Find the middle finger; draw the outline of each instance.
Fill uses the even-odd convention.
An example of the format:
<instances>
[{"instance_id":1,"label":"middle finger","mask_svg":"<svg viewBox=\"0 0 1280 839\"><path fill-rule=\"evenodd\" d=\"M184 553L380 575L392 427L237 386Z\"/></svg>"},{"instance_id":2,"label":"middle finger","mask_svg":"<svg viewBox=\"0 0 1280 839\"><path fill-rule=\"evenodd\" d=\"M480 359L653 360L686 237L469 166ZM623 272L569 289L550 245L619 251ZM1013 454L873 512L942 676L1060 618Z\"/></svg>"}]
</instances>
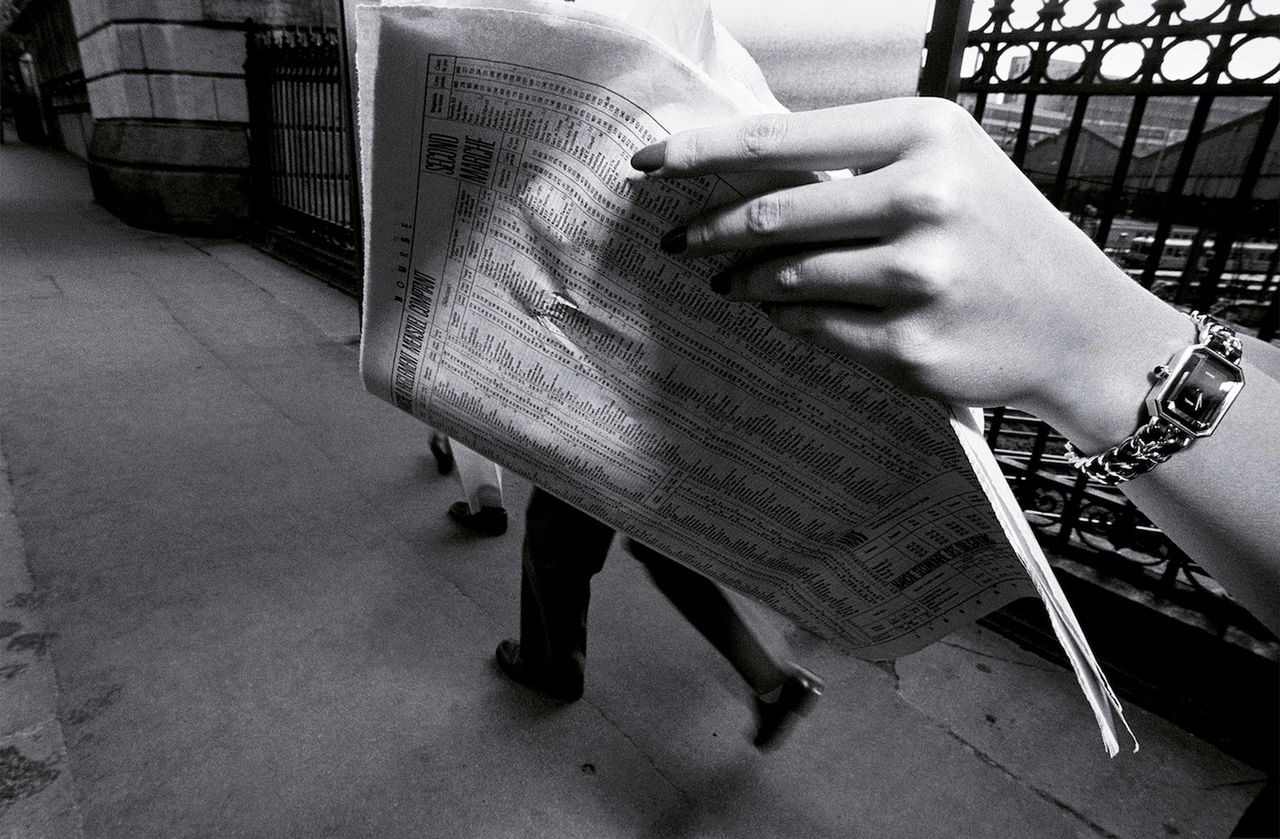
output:
<instances>
[{"instance_id":1,"label":"middle finger","mask_svg":"<svg viewBox=\"0 0 1280 839\"><path fill-rule=\"evenodd\" d=\"M662 247L669 252L698 256L798 244L873 239L887 235L902 226L892 211L889 185L896 174L892 166L862 175L781 189L709 211L670 231L663 237Z\"/></svg>"}]
</instances>

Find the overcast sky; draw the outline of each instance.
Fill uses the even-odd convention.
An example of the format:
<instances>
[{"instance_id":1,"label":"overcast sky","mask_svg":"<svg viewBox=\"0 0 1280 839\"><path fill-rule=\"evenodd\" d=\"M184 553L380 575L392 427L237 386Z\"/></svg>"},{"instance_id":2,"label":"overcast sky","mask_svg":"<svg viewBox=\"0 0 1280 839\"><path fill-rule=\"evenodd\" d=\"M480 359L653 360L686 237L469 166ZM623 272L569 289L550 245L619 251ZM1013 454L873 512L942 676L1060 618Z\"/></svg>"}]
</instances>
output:
<instances>
[{"instance_id":1,"label":"overcast sky","mask_svg":"<svg viewBox=\"0 0 1280 839\"><path fill-rule=\"evenodd\" d=\"M793 83L798 89L811 84L821 97L823 87L844 87L862 59L891 50L900 55L910 39L922 46L933 4L928 0L710 0L717 16L757 58L775 88ZM1256 77L1274 68L1280 60L1280 37L1256 39L1237 51L1230 71L1239 78ZM1202 68L1209 48L1203 41L1176 46L1165 61L1172 78L1183 78ZM1111 50L1104 60L1104 73L1122 78L1137 69L1143 51L1135 45ZM1016 28L1035 24L1042 0L1015 0L1011 22ZM1153 0L1127 0L1118 15L1123 23L1139 23L1151 16ZM1094 0L1067 0L1063 24L1080 25L1095 12ZM1198 19L1223 7L1223 0L1186 0L1183 19ZM1253 14L1280 14L1280 0L1251 0ZM980 26L988 18L991 0L975 0L971 26ZM1083 54L1073 47L1054 54L1061 59L1079 61ZM1007 50L1001 60L1006 64L1011 57L1026 50ZM835 44L844 44L845 50L831 49Z\"/></svg>"},{"instance_id":2,"label":"overcast sky","mask_svg":"<svg viewBox=\"0 0 1280 839\"><path fill-rule=\"evenodd\" d=\"M923 34L928 0L780 0L711 0L711 4L718 19L741 40L775 37L783 39L818 36L835 37L849 33L885 32L896 33L908 27Z\"/></svg>"}]
</instances>

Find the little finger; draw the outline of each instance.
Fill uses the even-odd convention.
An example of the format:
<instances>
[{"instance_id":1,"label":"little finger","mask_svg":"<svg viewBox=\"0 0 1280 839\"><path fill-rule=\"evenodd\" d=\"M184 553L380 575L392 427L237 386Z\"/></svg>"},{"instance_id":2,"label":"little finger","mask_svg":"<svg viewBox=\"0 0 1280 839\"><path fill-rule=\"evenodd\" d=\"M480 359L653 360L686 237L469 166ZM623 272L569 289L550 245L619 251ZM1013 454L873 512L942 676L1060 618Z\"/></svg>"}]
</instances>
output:
<instances>
[{"instance_id":1,"label":"little finger","mask_svg":"<svg viewBox=\"0 0 1280 839\"><path fill-rule=\"evenodd\" d=\"M805 303L801 304L768 304L764 307L767 315L779 328L807 342L830 350L885 377L909 392L937 395L935 367L937 353L923 330L918 329L910 315L891 311L879 311L859 306Z\"/></svg>"}]
</instances>

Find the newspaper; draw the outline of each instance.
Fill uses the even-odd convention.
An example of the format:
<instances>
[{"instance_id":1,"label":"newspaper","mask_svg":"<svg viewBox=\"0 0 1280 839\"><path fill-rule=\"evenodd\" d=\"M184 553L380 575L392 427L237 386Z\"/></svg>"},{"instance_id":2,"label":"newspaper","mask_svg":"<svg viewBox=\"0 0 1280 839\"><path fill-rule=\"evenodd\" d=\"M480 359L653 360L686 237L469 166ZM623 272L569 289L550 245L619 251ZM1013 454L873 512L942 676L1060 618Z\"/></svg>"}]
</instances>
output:
<instances>
[{"instance_id":1,"label":"newspaper","mask_svg":"<svg viewBox=\"0 0 1280 839\"><path fill-rule=\"evenodd\" d=\"M665 181L641 177L627 163L632 152L677 130L777 106L751 60L698 3L675 4L667 36L588 9L527 2L455 2L360 8L357 46L367 245L362 370L367 389L599 519L866 658L890 658L913 651L1015 598L1039 592L1114 755L1119 707L982 437L977 413L906 395L868 370L776 330L756 307L723 300L706 285L724 261L672 259L656 246L661 233L703 209L779 186L778 176ZM655 2L620 4L651 15Z\"/></svg>"}]
</instances>

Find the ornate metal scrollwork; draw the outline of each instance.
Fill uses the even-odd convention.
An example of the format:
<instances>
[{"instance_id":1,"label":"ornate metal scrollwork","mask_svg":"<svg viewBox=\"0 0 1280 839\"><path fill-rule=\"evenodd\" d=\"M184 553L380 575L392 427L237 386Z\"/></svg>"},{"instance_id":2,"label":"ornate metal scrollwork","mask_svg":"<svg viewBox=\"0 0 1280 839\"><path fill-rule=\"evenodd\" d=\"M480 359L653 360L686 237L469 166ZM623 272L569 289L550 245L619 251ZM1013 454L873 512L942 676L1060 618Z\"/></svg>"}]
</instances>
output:
<instances>
[{"instance_id":1,"label":"ornate metal scrollwork","mask_svg":"<svg viewBox=\"0 0 1280 839\"><path fill-rule=\"evenodd\" d=\"M983 23L971 28L969 70L961 82L965 91L1044 92L1046 82L1071 83L1078 93L1126 93L1119 85L1138 83L1176 88L1176 92L1195 95L1215 92L1217 86L1236 94L1267 96L1280 77L1280 15L1257 13L1251 0L1226 0L1207 13L1189 13L1184 0L1154 0L1150 4L1097 0L1085 21L1069 23L1072 4L1066 0L1043 0L1032 16L1027 5L1008 0L994 0ZM1077 50L1079 68L1064 78L1049 74L1050 62L1065 46ZM1006 73L1010 52L1024 59L1012 74Z\"/></svg>"},{"instance_id":2,"label":"ornate metal scrollwork","mask_svg":"<svg viewBox=\"0 0 1280 839\"><path fill-rule=\"evenodd\" d=\"M1031 417L1002 410L991 442L1021 502L1029 523L1047 544L1106 575L1122 579L1162 597L1174 597L1191 603L1202 602L1205 609L1220 612L1225 595L1203 570L1174 546L1168 538L1115 489L1080 482L1058 454L1064 442L1059 435L1050 434L1046 453L1037 459L1027 451L1030 441L1043 435L1040 424Z\"/></svg>"}]
</instances>

